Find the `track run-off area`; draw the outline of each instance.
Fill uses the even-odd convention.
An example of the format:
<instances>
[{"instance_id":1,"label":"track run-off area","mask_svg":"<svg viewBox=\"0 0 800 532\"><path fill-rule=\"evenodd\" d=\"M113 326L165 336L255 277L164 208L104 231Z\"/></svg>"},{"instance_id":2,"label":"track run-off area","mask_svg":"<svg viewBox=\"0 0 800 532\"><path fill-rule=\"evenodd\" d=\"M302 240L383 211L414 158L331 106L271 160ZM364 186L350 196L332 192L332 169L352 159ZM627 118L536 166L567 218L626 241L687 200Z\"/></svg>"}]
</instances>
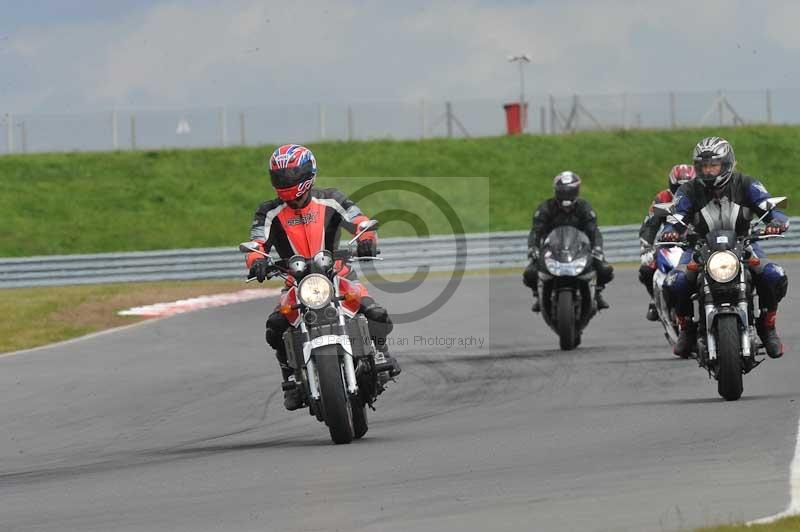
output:
<instances>
[{"instance_id":1,"label":"track run-off area","mask_svg":"<svg viewBox=\"0 0 800 532\"><path fill-rule=\"evenodd\" d=\"M0 357L0 427L0 531L222 531L261 530L512 531L676 530L763 517L784 511L790 503L790 472L798 431L800 312L791 282L800 278L800 261L783 260L791 283L777 323L788 352L781 360L768 360L745 378L743 399L728 403L718 397L715 382L692 360L679 360L671 354L659 325L644 320L647 299L634 268L620 268L605 294L612 307L593 319L577 351L560 352L557 338L530 309L531 298L519 275L465 276L448 302L429 316L396 325L390 339L404 372L370 412L370 429L364 439L342 447L331 444L327 429L303 411L284 411L277 363L264 342L264 321L275 299L258 300L174 316L72 342ZM444 288L447 280L437 276L408 292L391 294L370 289L394 316L417 310Z\"/></svg>"}]
</instances>

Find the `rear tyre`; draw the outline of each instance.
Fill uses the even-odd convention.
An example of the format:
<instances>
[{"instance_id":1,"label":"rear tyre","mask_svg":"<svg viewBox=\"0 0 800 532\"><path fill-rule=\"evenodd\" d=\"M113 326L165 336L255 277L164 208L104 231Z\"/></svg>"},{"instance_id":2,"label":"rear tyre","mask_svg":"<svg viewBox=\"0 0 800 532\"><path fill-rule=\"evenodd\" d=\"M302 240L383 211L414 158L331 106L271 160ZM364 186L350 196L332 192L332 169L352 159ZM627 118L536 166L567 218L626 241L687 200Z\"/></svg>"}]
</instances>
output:
<instances>
[{"instance_id":1,"label":"rear tyre","mask_svg":"<svg viewBox=\"0 0 800 532\"><path fill-rule=\"evenodd\" d=\"M732 315L722 315L717 317L717 356L718 368L717 375L719 395L728 401L738 400L741 396L743 391L743 372L741 352L739 324L737 317Z\"/></svg>"},{"instance_id":2,"label":"rear tyre","mask_svg":"<svg viewBox=\"0 0 800 532\"><path fill-rule=\"evenodd\" d=\"M314 357L318 374L322 409L326 423L328 427L332 441L337 444L344 444L349 443L353 440L355 431L354 426L353 414L350 401L344 385L338 345L328 345L315 350Z\"/></svg>"},{"instance_id":3,"label":"rear tyre","mask_svg":"<svg viewBox=\"0 0 800 532\"><path fill-rule=\"evenodd\" d=\"M565 290L558 293L557 308L557 327L560 343L561 350L571 350L576 347L575 314L574 295L570 290Z\"/></svg>"}]
</instances>

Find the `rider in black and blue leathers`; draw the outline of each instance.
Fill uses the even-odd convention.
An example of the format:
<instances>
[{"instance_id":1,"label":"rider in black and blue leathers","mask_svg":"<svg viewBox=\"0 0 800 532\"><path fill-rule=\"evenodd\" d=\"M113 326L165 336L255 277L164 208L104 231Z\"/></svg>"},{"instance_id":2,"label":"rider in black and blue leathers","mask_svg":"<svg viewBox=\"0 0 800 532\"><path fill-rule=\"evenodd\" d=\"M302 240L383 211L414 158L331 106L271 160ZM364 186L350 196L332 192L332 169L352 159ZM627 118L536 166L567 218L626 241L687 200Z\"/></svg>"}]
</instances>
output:
<instances>
[{"instance_id":1,"label":"rider in black and blue leathers","mask_svg":"<svg viewBox=\"0 0 800 532\"><path fill-rule=\"evenodd\" d=\"M694 159L697 178L681 186L675 194L673 220L665 225L661 240L677 240L685 224L692 224L696 233L703 237L711 230L734 230L738 236L747 236L753 217L759 218L769 210L766 202L771 196L764 186L753 177L734 171L735 159L732 148L728 142L718 137L709 137L700 141L695 148ZM755 243L751 245L753 254L760 259L760 263L750 268L759 297L761 316L757 323L757 330L770 357L777 358L783 355L783 347L775 329L778 304L787 292L788 280L783 268L767 259L763 250ZM693 308L691 297L696 290L697 274L686 269L692 255L688 250L682 258L681 264L668 274L665 283L665 291L668 301L675 309L680 327L680 335L674 349L676 355L689 356L696 340L696 326L692 321ZM764 233L769 234L780 234L788 229L789 220L785 214L773 209L763 220L767 223Z\"/></svg>"}]
</instances>

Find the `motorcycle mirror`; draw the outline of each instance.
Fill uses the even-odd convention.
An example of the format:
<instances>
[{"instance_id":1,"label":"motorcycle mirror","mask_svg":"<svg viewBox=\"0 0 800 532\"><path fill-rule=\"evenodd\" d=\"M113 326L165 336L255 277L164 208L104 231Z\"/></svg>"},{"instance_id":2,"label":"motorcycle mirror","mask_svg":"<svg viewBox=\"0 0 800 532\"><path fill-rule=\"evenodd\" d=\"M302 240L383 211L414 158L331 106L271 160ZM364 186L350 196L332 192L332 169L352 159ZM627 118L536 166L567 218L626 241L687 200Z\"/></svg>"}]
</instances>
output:
<instances>
[{"instance_id":1,"label":"motorcycle mirror","mask_svg":"<svg viewBox=\"0 0 800 532\"><path fill-rule=\"evenodd\" d=\"M239 245L239 251L245 253L249 253L253 252L258 253L266 257L270 256L259 249L259 243L250 241L252 242L244 242Z\"/></svg>"},{"instance_id":2,"label":"motorcycle mirror","mask_svg":"<svg viewBox=\"0 0 800 532\"><path fill-rule=\"evenodd\" d=\"M348 242L348 245L352 245L362 234L378 226L378 220L369 220L367 221L363 221L357 225L358 231L356 235Z\"/></svg>"},{"instance_id":3,"label":"motorcycle mirror","mask_svg":"<svg viewBox=\"0 0 800 532\"><path fill-rule=\"evenodd\" d=\"M670 202L665 203L659 203L653 205L653 210L654 214L664 217L673 214L674 210L674 204Z\"/></svg>"},{"instance_id":4,"label":"motorcycle mirror","mask_svg":"<svg viewBox=\"0 0 800 532\"><path fill-rule=\"evenodd\" d=\"M257 242L244 242L239 244L239 251L244 253L248 253L259 250L259 246Z\"/></svg>"},{"instance_id":5,"label":"motorcycle mirror","mask_svg":"<svg viewBox=\"0 0 800 532\"><path fill-rule=\"evenodd\" d=\"M787 207L788 201L787 197L773 197L766 200L770 210L777 208L781 208L782 209Z\"/></svg>"}]
</instances>

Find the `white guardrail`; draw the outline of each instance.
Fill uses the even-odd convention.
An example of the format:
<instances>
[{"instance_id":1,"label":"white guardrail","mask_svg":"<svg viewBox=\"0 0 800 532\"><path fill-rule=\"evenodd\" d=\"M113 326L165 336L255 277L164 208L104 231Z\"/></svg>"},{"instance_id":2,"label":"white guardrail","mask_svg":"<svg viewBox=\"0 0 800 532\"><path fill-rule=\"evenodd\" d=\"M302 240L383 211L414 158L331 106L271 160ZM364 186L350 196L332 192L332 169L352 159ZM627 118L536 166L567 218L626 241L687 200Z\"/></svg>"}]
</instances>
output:
<instances>
[{"instance_id":1,"label":"white guardrail","mask_svg":"<svg viewBox=\"0 0 800 532\"><path fill-rule=\"evenodd\" d=\"M138 252L41 256L21 258L0 258L0 288L172 280L213 279L240 279L246 274L243 255L234 245L230 247ZM406 273L420 270L445 271L461 267L468 270L495 268L523 268L526 263L528 230L460 235L433 236L425 238L383 238L380 244L382 261L374 263L378 273ZM606 257L611 262L639 261L638 225L602 227ZM787 232L786 238L761 243L769 254L800 252L800 232ZM792 218L793 225L797 224L800 218Z\"/></svg>"}]
</instances>

